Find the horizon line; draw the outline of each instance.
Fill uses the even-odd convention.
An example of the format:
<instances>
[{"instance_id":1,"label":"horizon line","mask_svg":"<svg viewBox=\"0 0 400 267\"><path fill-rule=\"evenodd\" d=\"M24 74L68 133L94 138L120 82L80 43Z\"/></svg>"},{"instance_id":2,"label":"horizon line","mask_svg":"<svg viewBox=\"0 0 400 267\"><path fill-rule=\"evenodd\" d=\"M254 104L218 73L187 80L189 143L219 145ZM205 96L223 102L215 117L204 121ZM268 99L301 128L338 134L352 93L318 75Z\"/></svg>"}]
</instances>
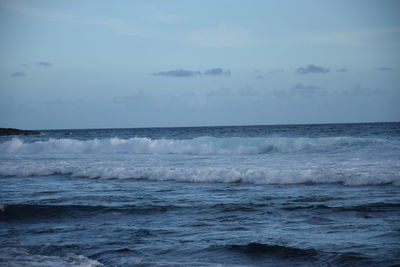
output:
<instances>
[{"instance_id":1,"label":"horizon line","mask_svg":"<svg viewBox=\"0 0 400 267\"><path fill-rule=\"evenodd\" d=\"M115 127L109 128L105 127L93 128L64 128L42 129L21 129L23 130L45 131L62 130L94 130L117 129L159 129L164 128L162 129L171 128L197 128L220 127L246 127L269 126L285 126L308 125L313 125L346 124L368 124L391 123L400 123L400 121L373 121L371 122L337 122L315 123L299 123L265 124L260 124L226 125L210 125L188 126L160 126L138 127ZM14 127L3 127L6 128L12 128ZM21 128L13 128L15 129L19 129Z\"/></svg>"}]
</instances>

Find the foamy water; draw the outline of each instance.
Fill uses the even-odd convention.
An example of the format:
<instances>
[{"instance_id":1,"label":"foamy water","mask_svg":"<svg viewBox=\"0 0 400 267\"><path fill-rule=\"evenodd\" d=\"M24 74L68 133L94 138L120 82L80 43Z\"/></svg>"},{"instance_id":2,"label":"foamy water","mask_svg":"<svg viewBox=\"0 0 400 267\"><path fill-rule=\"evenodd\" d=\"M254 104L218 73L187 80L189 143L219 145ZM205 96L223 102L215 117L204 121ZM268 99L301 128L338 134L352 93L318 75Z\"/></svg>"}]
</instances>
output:
<instances>
[{"instance_id":1,"label":"foamy water","mask_svg":"<svg viewBox=\"0 0 400 267\"><path fill-rule=\"evenodd\" d=\"M17 137L0 144L0 153L4 155L35 154L49 155L68 154L171 154L198 155L252 155L259 154L280 153L303 152L307 153L314 152L323 152L350 151L355 149L374 147L378 149L400 149L400 142L397 140L390 140L382 138L340 137L307 138L301 137L266 137L262 138L248 137L228 137L224 138L206 137L201 137L188 140L139 138L139 137L124 139L115 137L113 138L86 140L64 139L55 139L51 138L45 141L25 142Z\"/></svg>"},{"instance_id":2,"label":"foamy water","mask_svg":"<svg viewBox=\"0 0 400 267\"><path fill-rule=\"evenodd\" d=\"M27 140L15 137L0 144L0 150L2 161L0 165L0 175L11 176L69 175L75 177L114 179L135 179L168 180L195 182L241 182L259 184L326 183L341 183L351 185L388 184L399 185L400 169L399 156L400 142L397 138L340 136L335 137L200 137L189 139L154 139L145 137L121 138L116 137L99 139L81 140L69 138L49 138L43 141Z\"/></svg>"},{"instance_id":3,"label":"foamy water","mask_svg":"<svg viewBox=\"0 0 400 267\"><path fill-rule=\"evenodd\" d=\"M400 158L400 123L380 124L297 125L275 126L79 130L44 131L39 136L0 137L0 226L3 230L0 234L0 260L11 266L22 266L29 262L34 266L127 266L157 265L162 266L258 266L319 265L327 263L335 265L352 264L388 265L399 262L396 257L398 230L393 222L399 220Z\"/></svg>"}]
</instances>

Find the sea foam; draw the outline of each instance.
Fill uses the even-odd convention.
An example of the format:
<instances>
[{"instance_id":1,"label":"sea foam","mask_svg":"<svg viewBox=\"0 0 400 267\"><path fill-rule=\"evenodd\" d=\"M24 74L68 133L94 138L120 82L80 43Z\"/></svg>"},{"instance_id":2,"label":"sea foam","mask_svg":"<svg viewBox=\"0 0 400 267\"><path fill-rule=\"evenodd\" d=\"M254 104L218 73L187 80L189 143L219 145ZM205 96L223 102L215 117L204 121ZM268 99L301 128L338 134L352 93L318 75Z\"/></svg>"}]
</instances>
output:
<instances>
[{"instance_id":1,"label":"sea foam","mask_svg":"<svg viewBox=\"0 0 400 267\"><path fill-rule=\"evenodd\" d=\"M67 253L63 252L62 255L46 255L34 254L30 253L27 249L21 248L6 247L4 248L0 248L0 259L5 262L5 266L46 266L51 267L60 266L71 266L92 267L102 266L104 265L95 260L92 260L84 256L71 253Z\"/></svg>"},{"instance_id":2,"label":"sea foam","mask_svg":"<svg viewBox=\"0 0 400 267\"><path fill-rule=\"evenodd\" d=\"M155 139L136 137L127 139L115 138L86 140L66 139L55 139L51 138L45 141L25 142L19 138L14 138L0 144L0 154L61 154L65 153L72 154L174 154L201 155L241 155L264 154L278 152L286 153L295 152L316 152L360 148L376 144L400 147L400 142L394 140L390 142L388 140L377 138L343 137L324 137L320 138L288 137L268 137L264 138L248 137L231 137L227 138L203 137L185 140Z\"/></svg>"},{"instance_id":3,"label":"sea foam","mask_svg":"<svg viewBox=\"0 0 400 267\"><path fill-rule=\"evenodd\" d=\"M85 140L52 138L44 141L29 142L21 138L14 138L0 144L0 176L15 176L20 177L62 175L76 177L106 179L133 179L166 180L186 182L245 183L258 184L336 183L351 185L384 184L400 185L400 162L399 157L400 143L397 139L364 137L320 137L316 138L294 137L202 137L190 139L155 139L135 137L130 139L112 138Z\"/></svg>"},{"instance_id":4,"label":"sea foam","mask_svg":"<svg viewBox=\"0 0 400 267\"><path fill-rule=\"evenodd\" d=\"M71 161L57 162L59 161L40 164L0 164L0 176L11 176L22 177L43 176L60 175L78 178L105 179L125 179L136 180L143 179L157 181L172 181L201 183L205 182L218 183L238 183L261 184L294 184L311 183L316 184L335 183L339 183L347 185L372 185L387 184L400 185L400 178L399 171L395 169L382 172L380 168L370 168L368 171L364 170L355 170L351 165L348 169L342 168L340 171L334 168L322 169L297 166L265 167L252 167L252 168L228 166L229 167L198 167L194 168L184 167L142 167L132 166L128 163L106 162L102 162L84 163L76 161L70 162Z\"/></svg>"}]
</instances>

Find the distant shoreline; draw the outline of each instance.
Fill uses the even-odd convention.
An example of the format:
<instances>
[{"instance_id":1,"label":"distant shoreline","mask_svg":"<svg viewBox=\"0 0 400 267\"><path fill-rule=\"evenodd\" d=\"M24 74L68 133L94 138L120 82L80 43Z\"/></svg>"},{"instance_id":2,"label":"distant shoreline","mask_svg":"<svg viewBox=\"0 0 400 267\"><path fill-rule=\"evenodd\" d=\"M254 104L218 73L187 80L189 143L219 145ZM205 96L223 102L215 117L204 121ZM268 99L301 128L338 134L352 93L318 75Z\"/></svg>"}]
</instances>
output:
<instances>
[{"instance_id":1,"label":"distant shoreline","mask_svg":"<svg viewBox=\"0 0 400 267\"><path fill-rule=\"evenodd\" d=\"M23 130L12 128L0 128L0 136L18 135L36 135L41 133L37 131L27 130Z\"/></svg>"}]
</instances>

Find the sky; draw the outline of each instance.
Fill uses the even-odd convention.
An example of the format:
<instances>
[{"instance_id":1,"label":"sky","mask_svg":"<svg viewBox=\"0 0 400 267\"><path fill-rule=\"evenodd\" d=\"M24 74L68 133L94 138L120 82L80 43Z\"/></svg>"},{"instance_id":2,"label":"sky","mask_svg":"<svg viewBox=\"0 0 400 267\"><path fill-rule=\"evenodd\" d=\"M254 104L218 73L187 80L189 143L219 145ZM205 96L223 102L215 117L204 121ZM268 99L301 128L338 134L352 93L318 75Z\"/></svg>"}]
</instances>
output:
<instances>
[{"instance_id":1,"label":"sky","mask_svg":"<svg viewBox=\"0 0 400 267\"><path fill-rule=\"evenodd\" d=\"M162 1L84 0L0 0L0 126L27 129L121 128L144 127L205 126L369 122L400 121L400 1L378 0L205 0L201 1L169 0Z\"/></svg>"}]
</instances>

